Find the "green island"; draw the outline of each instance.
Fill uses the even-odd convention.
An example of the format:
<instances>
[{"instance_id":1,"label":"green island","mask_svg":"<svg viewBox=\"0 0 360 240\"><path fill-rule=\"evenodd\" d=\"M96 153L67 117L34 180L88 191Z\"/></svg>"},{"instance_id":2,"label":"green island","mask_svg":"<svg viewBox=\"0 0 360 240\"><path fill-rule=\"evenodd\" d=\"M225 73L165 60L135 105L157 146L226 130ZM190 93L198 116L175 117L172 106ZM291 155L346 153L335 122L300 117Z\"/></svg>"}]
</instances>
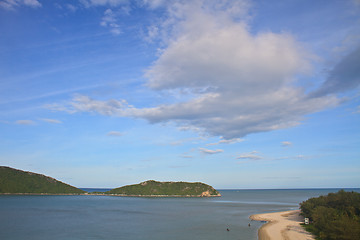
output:
<instances>
[{"instance_id":1,"label":"green island","mask_svg":"<svg viewBox=\"0 0 360 240\"><path fill-rule=\"evenodd\" d=\"M27 194L50 195L96 195L119 196L151 197L208 197L221 196L219 192L212 187L206 184L198 182L193 183L185 182L159 182L152 180L147 181L137 184L116 188L106 192L94 192L90 193L69 185L47 176L40 174L15 169L10 167L0 166L0 194Z\"/></svg>"},{"instance_id":2,"label":"green island","mask_svg":"<svg viewBox=\"0 0 360 240\"><path fill-rule=\"evenodd\" d=\"M87 192L59 181L53 178L40 174L19 170L4 166L0 166L0 193L3 194L83 194Z\"/></svg>"},{"instance_id":3,"label":"green island","mask_svg":"<svg viewBox=\"0 0 360 240\"><path fill-rule=\"evenodd\" d=\"M303 216L310 219L310 225L304 225L306 230L314 234L318 239L325 240L349 240L360 239L360 193L354 192L346 192L341 190L336 193L330 193L326 196L322 196L315 198L311 198L301 203L300 208Z\"/></svg>"},{"instance_id":4,"label":"green island","mask_svg":"<svg viewBox=\"0 0 360 240\"><path fill-rule=\"evenodd\" d=\"M150 180L138 184L130 185L118 188L113 189L109 191L105 192L105 194L110 194L126 196L133 196L156 197L158 196L163 197L169 196L172 197L177 197L181 196L188 197L202 197L221 196L219 192L212 187L206 184L198 182L191 183L187 182L161 182Z\"/></svg>"}]
</instances>

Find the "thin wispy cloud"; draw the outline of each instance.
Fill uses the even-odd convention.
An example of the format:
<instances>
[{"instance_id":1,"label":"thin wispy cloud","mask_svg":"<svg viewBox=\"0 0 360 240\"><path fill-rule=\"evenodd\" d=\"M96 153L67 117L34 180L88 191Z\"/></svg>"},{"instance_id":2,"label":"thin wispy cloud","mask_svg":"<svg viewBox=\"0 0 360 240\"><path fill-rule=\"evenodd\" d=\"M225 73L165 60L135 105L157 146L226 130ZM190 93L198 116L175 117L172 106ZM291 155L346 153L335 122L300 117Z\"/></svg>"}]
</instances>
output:
<instances>
[{"instance_id":1,"label":"thin wispy cloud","mask_svg":"<svg viewBox=\"0 0 360 240\"><path fill-rule=\"evenodd\" d=\"M89 7L104 6L108 6L115 7L130 3L129 2L129 0L79 0L84 6Z\"/></svg>"},{"instance_id":2,"label":"thin wispy cloud","mask_svg":"<svg viewBox=\"0 0 360 240\"><path fill-rule=\"evenodd\" d=\"M43 119L39 119L48 123L56 124L60 124L63 122L61 121L56 119L42 118Z\"/></svg>"},{"instance_id":3,"label":"thin wispy cloud","mask_svg":"<svg viewBox=\"0 0 360 240\"><path fill-rule=\"evenodd\" d=\"M65 111L69 113L88 112L92 112L110 116L125 116L129 115L129 112L132 108L132 106L128 104L126 100L119 100L113 99L106 101L102 101L93 99L87 96L81 95L76 95L71 102L64 105L62 104L47 104L45 107L51 110L56 111Z\"/></svg>"},{"instance_id":4,"label":"thin wispy cloud","mask_svg":"<svg viewBox=\"0 0 360 240\"><path fill-rule=\"evenodd\" d=\"M288 177L284 176L286 177L272 176L270 177L262 177L263 179L274 180L274 179L277 180L299 180L303 178L301 177L294 176Z\"/></svg>"},{"instance_id":5,"label":"thin wispy cloud","mask_svg":"<svg viewBox=\"0 0 360 240\"><path fill-rule=\"evenodd\" d=\"M35 125L35 122L32 120L17 120L15 123L19 125Z\"/></svg>"},{"instance_id":6,"label":"thin wispy cloud","mask_svg":"<svg viewBox=\"0 0 360 240\"><path fill-rule=\"evenodd\" d=\"M264 158L260 156L259 156L257 151L253 151L248 153L243 153L238 156L237 159L244 160L249 160L253 161L256 160L260 160Z\"/></svg>"},{"instance_id":7,"label":"thin wispy cloud","mask_svg":"<svg viewBox=\"0 0 360 240\"><path fill-rule=\"evenodd\" d=\"M122 34L121 33L120 24L119 26L118 21L116 15L111 9L107 9L104 13L104 15L102 19L100 24L105 27L109 27L111 32L112 33L116 35Z\"/></svg>"},{"instance_id":8,"label":"thin wispy cloud","mask_svg":"<svg viewBox=\"0 0 360 240\"><path fill-rule=\"evenodd\" d=\"M220 149L213 150L204 148L199 148L199 150L201 153L208 154L213 155L211 154L216 154L224 152L224 150Z\"/></svg>"},{"instance_id":9,"label":"thin wispy cloud","mask_svg":"<svg viewBox=\"0 0 360 240\"><path fill-rule=\"evenodd\" d=\"M311 159L311 156L306 156L299 154L300 155L292 156L287 156L270 159L273 160L304 160Z\"/></svg>"},{"instance_id":10,"label":"thin wispy cloud","mask_svg":"<svg viewBox=\"0 0 360 240\"><path fill-rule=\"evenodd\" d=\"M124 134L124 133L117 131L111 131L107 133L107 136L118 137L125 135Z\"/></svg>"},{"instance_id":11,"label":"thin wispy cloud","mask_svg":"<svg viewBox=\"0 0 360 240\"><path fill-rule=\"evenodd\" d=\"M286 147L292 146L292 143L288 141L283 141L282 143L281 141L281 146Z\"/></svg>"},{"instance_id":12,"label":"thin wispy cloud","mask_svg":"<svg viewBox=\"0 0 360 240\"><path fill-rule=\"evenodd\" d=\"M360 115L360 106L357 106L357 108L355 112L355 113L359 113Z\"/></svg>"},{"instance_id":13,"label":"thin wispy cloud","mask_svg":"<svg viewBox=\"0 0 360 240\"><path fill-rule=\"evenodd\" d=\"M25 6L27 7L38 8L42 6L42 5L39 1L35 0L2 0L4 1L0 1L0 7L5 9L8 10L14 10L19 7Z\"/></svg>"},{"instance_id":14,"label":"thin wispy cloud","mask_svg":"<svg viewBox=\"0 0 360 240\"><path fill-rule=\"evenodd\" d=\"M25 102L43 99L45 98L49 98L61 95L64 95L82 91L100 88L105 86L107 85L101 84L95 84L93 85L85 86L73 88L65 89L51 92L47 92L42 94L38 94L33 96L26 97L13 99L10 99L3 101L0 102L0 105L5 104L10 104L14 103ZM44 106L46 107L51 105L52 104L48 104Z\"/></svg>"},{"instance_id":15,"label":"thin wispy cloud","mask_svg":"<svg viewBox=\"0 0 360 240\"><path fill-rule=\"evenodd\" d=\"M72 4L66 4L65 7L72 12L76 12L78 9L79 8Z\"/></svg>"},{"instance_id":16,"label":"thin wispy cloud","mask_svg":"<svg viewBox=\"0 0 360 240\"><path fill-rule=\"evenodd\" d=\"M213 143L205 144L208 146L223 144L232 144L242 142L244 141L244 139L236 138L232 139L222 139L217 142Z\"/></svg>"}]
</instances>

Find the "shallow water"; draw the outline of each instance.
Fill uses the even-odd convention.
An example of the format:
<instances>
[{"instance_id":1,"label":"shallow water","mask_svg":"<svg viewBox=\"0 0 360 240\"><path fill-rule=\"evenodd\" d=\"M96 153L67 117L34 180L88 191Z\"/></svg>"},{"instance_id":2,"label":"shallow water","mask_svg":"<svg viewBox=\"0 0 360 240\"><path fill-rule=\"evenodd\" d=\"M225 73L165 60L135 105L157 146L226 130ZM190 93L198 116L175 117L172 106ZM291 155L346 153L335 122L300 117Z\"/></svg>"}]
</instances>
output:
<instances>
[{"instance_id":1,"label":"shallow water","mask_svg":"<svg viewBox=\"0 0 360 240\"><path fill-rule=\"evenodd\" d=\"M102 196L0 196L0 239L88 239L165 240L200 239L198 240L241 239L245 240L257 239L257 230L262 223L249 220L250 215L258 213L297 209L299 203L311 197L325 195L330 192L337 192L337 189L318 189L314 190L221 190L222 197L212 198L145 198ZM247 227L250 222L252 227ZM227 227L231 231L226 231Z\"/></svg>"}]
</instances>

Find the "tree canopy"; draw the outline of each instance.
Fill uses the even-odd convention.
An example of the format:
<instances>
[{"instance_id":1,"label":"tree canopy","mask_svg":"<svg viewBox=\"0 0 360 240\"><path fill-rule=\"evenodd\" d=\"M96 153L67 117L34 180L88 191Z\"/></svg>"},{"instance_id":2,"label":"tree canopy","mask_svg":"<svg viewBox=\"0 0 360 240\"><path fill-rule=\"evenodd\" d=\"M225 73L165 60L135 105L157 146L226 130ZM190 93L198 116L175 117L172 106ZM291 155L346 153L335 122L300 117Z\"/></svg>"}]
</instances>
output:
<instances>
[{"instance_id":1,"label":"tree canopy","mask_svg":"<svg viewBox=\"0 0 360 240\"><path fill-rule=\"evenodd\" d=\"M341 190L336 193L330 193L326 196L322 196L315 198L311 198L301 203L300 208L304 217L308 217L312 223L312 230L321 240L349 240L360 239L360 193L354 192L348 192Z\"/></svg>"}]
</instances>

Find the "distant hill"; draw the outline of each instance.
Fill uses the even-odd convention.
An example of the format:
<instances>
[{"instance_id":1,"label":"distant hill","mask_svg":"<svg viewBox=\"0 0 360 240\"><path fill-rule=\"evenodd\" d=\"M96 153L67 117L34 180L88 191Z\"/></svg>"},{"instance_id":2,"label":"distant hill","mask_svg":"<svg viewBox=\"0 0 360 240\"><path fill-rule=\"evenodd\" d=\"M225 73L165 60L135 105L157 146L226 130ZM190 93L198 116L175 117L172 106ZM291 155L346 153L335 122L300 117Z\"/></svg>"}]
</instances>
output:
<instances>
[{"instance_id":1,"label":"distant hill","mask_svg":"<svg viewBox=\"0 0 360 240\"><path fill-rule=\"evenodd\" d=\"M118 188L105 192L105 194L115 194L127 196L171 196L178 197L176 196L193 197L202 197L221 196L219 192L212 187L206 184L198 182L193 183L185 182L161 182L150 180L138 184L130 185Z\"/></svg>"},{"instance_id":2,"label":"distant hill","mask_svg":"<svg viewBox=\"0 0 360 240\"><path fill-rule=\"evenodd\" d=\"M0 193L34 193L38 194L42 193L49 194L81 194L86 192L79 189L69 185L61 182L53 178L43 175L30 172L27 172L11 168L10 167L0 166Z\"/></svg>"}]
</instances>

